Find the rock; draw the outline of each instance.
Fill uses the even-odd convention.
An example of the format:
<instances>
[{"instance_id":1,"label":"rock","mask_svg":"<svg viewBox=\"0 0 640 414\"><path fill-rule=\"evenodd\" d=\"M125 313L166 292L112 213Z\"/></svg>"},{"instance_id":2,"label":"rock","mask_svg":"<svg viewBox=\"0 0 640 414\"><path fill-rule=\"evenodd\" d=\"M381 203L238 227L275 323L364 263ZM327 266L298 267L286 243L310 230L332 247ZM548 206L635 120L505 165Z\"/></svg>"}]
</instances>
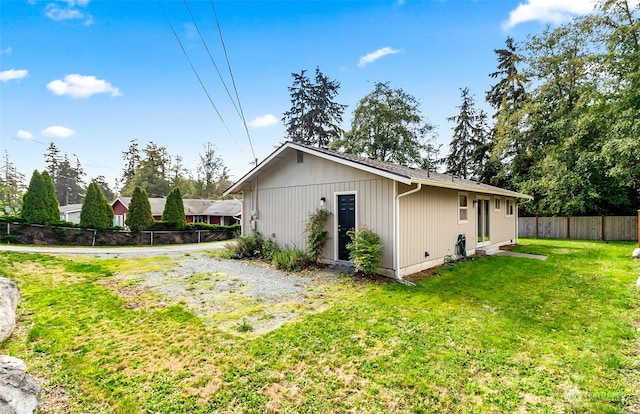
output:
<instances>
[{"instance_id":1,"label":"rock","mask_svg":"<svg viewBox=\"0 0 640 414\"><path fill-rule=\"evenodd\" d=\"M26 367L22 360L12 357L2 356L0 362L0 414L33 414L37 412L41 402L42 389L33 377L32 377L22 369ZM6 365L3 361L7 361Z\"/></svg>"},{"instance_id":2,"label":"rock","mask_svg":"<svg viewBox=\"0 0 640 414\"><path fill-rule=\"evenodd\" d=\"M19 287L12 281L6 278L0 278L0 344L9 337L15 326L15 314L20 295Z\"/></svg>"},{"instance_id":3,"label":"rock","mask_svg":"<svg viewBox=\"0 0 640 414\"><path fill-rule=\"evenodd\" d=\"M640 259L640 248L637 248L633 251L632 256L632 257L636 259Z\"/></svg>"}]
</instances>

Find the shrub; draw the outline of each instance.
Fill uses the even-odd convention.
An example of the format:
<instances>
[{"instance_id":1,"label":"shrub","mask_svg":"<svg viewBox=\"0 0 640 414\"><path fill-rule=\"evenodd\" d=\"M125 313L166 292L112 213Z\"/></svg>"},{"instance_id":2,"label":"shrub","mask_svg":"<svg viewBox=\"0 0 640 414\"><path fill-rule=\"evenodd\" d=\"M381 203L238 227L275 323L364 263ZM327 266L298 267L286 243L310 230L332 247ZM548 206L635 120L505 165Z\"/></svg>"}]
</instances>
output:
<instances>
[{"instance_id":1,"label":"shrub","mask_svg":"<svg viewBox=\"0 0 640 414\"><path fill-rule=\"evenodd\" d=\"M378 269L378 265L381 259L381 244L378 235L372 231L366 228L362 228L347 233L352 241L346 247L350 250L349 257L350 261L354 263L356 269L368 275L372 275L376 273Z\"/></svg>"},{"instance_id":2,"label":"shrub","mask_svg":"<svg viewBox=\"0 0 640 414\"><path fill-rule=\"evenodd\" d=\"M171 223L179 230L184 229L186 225L186 220L182 196L180 190L176 186L167 196L164 209L162 216L162 221Z\"/></svg>"},{"instance_id":3,"label":"shrub","mask_svg":"<svg viewBox=\"0 0 640 414\"><path fill-rule=\"evenodd\" d=\"M236 251L238 258L253 257L262 257L262 247L263 241L262 236L258 233L254 233L256 234L242 236L238 237L236 241Z\"/></svg>"},{"instance_id":4,"label":"shrub","mask_svg":"<svg viewBox=\"0 0 640 414\"><path fill-rule=\"evenodd\" d=\"M328 236L328 232L325 228L330 212L325 209L317 209L316 212L310 215L305 227L305 232L307 235L307 253L315 263L316 262L324 247Z\"/></svg>"},{"instance_id":5,"label":"shrub","mask_svg":"<svg viewBox=\"0 0 640 414\"><path fill-rule=\"evenodd\" d=\"M138 186L136 186L133 192L128 211L125 223L132 232L139 232L148 228L154 223L150 205L146 191Z\"/></svg>"},{"instance_id":6,"label":"shrub","mask_svg":"<svg viewBox=\"0 0 640 414\"><path fill-rule=\"evenodd\" d=\"M60 221L60 214L58 204L53 187L53 183L49 175L46 171L41 174L36 170L34 170L27 190L23 198L23 205L21 211L21 217L28 223L49 225Z\"/></svg>"},{"instance_id":7,"label":"shrub","mask_svg":"<svg viewBox=\"0 0 640 414\"><path fill-rule=\"evenodd\" d=\"M279 250L273 253L272 261L272 265L279 269L287 271L293 271L297 272L302 270L307 267L312 261L312 260L307 253L299 249L293 248L288 248Z\"/></svg>"},{"instance_id":8,"label":"shrub","mask_svg":"<svg viewBox=\"0 0 640 414\"><path fill-rule=\"evenodd\" d=\"M94 180L88 186L82 205L80 216L80 226L86 227L109 228L113 226L113 218L114 214L111 206Z\"/></svg>"}]
</instances>

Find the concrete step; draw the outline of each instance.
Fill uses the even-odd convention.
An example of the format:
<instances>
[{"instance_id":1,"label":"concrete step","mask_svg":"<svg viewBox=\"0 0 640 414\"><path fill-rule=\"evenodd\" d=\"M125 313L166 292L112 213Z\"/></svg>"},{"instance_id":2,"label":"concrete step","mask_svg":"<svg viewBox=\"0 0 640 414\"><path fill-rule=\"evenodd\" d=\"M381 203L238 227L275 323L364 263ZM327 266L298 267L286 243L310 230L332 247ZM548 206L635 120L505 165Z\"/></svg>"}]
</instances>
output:
<instances>
[{"instance_id":1,"label":"concrete step","mask_svg":"<svg viewBox=\"0 0 640 414\"><path fill-rule=\"evenodd\" d=\"M488 246L484 246L478 247L476 249L476 254L482 256L494 255L500 253L500 251L499 246L495 245L486 245Z\"/></svg>"}]
</instances>

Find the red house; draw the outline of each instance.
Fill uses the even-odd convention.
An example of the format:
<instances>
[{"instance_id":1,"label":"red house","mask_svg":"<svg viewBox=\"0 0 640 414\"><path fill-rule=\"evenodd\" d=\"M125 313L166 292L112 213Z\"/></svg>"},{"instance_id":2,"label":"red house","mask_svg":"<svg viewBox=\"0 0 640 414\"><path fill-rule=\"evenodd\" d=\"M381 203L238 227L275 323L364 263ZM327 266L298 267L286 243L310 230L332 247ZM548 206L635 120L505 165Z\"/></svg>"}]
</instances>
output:
<instances>
[{"instance_id":1,"label":"red house","mask_svg":"<svg viewBox=\"0 0 640 414\"><path fill-rule=\"evenodd\" d=\"M183 204L187 223L199 223L223 225L232 225L240 222L242 204L240 200L231 199L227 200L184 199L183 199ZM112 204L114 215L114 225L125 227L126 216L131 197L120 197L116 198ZM165 207L166 198L149 198L153 219L160 221Z\"/></svg>"}]
</instances>

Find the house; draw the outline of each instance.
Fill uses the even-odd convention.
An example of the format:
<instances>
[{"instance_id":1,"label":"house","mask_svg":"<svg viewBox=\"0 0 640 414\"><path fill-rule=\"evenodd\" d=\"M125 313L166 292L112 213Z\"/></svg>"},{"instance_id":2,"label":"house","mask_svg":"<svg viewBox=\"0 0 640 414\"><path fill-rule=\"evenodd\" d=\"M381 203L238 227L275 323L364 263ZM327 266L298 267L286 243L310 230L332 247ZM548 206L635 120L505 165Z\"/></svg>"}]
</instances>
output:
<instances>
[{"instance_id":1,"label":"house","mask_svg":"<svg viewBox=\"0 0 640 414\"><path fill-rule=\"evenodd\" d=\"M348 252L346 245L350 240L347 232L354 228L366 227L377 233L383 246L379 273L400 279L404 276L441 264L449 257L455 256L457 245L471 255L517 241L518 201L533 199L528 195L444 174L407 167L291 142L286 142L224 192L225 195L241 196L243 204L242 233L258 232L267 237L272 237L281 246L306 247L305 222L317 208L327 208L331 214L327 226L329 237L320 261L332 264L348 263Z\"/></svg>"},{"instance_id":2,"label":"house","mask_svg":"<svg viewBox=\"0 0 640 414\"><path fill-rule=\"evenodd\" d=\"M228 200L185 199L184 199L183 204L187 223L200 223L222 225L231 225L239 222L241 211L241 201L232 199ZM132 197L124 197L118 196L111 205L114 211L114 225L124 227L129 204ZM167 198L148 198L154 220L161 220Z\"/></svg>"},{"instance_id":3,"label":"house","mask_svg":"<svg viewBox=\"0 0 640 414\"><path fill-rule=\"evenodd\" d=\"M82 208L82 204L68 204L63 206L59 206L60 216L60 220L63 221L78 224L80 223L80 215Z\"/></svg>"}]
</instances>

